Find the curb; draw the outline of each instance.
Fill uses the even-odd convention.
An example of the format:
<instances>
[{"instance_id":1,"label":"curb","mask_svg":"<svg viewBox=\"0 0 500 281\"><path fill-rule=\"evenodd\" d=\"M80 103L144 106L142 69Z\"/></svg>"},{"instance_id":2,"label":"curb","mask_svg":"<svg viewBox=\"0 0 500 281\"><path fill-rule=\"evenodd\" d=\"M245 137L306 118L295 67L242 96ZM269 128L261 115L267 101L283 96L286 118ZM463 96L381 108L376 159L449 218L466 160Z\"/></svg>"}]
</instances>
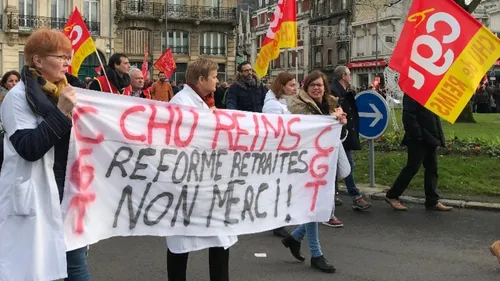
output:
<instances>
[{"instance_id":1,"label":"curb","mask_svg":"<svg viewBox=\"0 0 500 281\"><path fill-rule=\"evenodd\" d=\"M460 208L480 210L493 211L500 212L500 203L489 203L469 201L459 200L442 199L439 201L446 205L451 206L455 208ZM390 187L363 187L366 185L362 185L360 189L367 197L373 200L385 200L385 191ZM400 196L400 202L420 205L424 205L426 199L409 196ZM344 185L340 185L339 193L349 195Z\"/></svg>"}]
</instances>

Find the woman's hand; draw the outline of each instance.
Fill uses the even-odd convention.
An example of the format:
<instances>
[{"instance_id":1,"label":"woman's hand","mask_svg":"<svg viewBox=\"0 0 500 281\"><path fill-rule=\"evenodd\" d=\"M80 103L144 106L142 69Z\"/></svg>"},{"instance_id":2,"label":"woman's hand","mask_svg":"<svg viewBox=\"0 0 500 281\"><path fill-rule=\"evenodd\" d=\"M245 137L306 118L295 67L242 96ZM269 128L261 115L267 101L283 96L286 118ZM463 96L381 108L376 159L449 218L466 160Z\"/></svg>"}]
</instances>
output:
<instances>
[{"instance_id":1,"label":"woman's hand","mask_svg":"<svg viewBox=\"0 0 500 281\"><path fill-rule=\"evenodd\" d=\"M333 116L343 125L347 124L347 120L346 115L344 112L340 111L336 111L331 114Z\"/></svg>"},{"instance_id":2,"label":"woman's hand","mask_svg":"<svg viewBox=\"0 0 500 281\"><path fill-rule=\"evenodd\" d=\"M57 105L58 109L65 115L69 115L76 104L76 93L73 87L69 86L65 86L67 87L63 88L59 95L59 99Z\"/></svg>"}]
</instances>

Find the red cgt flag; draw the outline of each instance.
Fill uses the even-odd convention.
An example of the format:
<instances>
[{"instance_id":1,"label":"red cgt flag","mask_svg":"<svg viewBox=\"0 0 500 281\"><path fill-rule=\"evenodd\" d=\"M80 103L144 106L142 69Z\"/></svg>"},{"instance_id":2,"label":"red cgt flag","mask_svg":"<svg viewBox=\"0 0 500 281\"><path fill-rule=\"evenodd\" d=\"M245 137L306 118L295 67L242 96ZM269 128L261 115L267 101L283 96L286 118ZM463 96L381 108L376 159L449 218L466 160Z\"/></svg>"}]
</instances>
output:
<instances>
[{"instance_id":1,"label":"red cgt flag","mask_svg":"<svg viewBox=\"0 0 500 281\"><path fill-rule=\"evenodd\" d=\"M77 76L82 63L89 55L97 51L94 42L78 9L75 6L75 8L62 32L66 37L68 37L72 44L72 60L71 65L68 69L68 72L75 76Z\"/></svg>"},{"instance_id":2,"label":"red cgt flag","mask_svg":"<svg viewBox=\"0 0 500 281\"><path fill-rule=\"evenodd\" d=\"M148 46L146 43L145 52L145 53L142 66L142 71L144 79L144 80L148 80L149 79L148 70Z\"/></svg>"},{"instance_id":3,"label":"red cgt flag","mask_svg":"<svg viewBox=\"0 0 500 281\"><path fill-rule=\"evenodd\" d=\"M154 64L153 66L159 70L165 73L166 78L170 78L173 74L174 70L176 69L176 65L174 59L172 51L169 47L160 57Z\"/></svg>"}]
</instances>

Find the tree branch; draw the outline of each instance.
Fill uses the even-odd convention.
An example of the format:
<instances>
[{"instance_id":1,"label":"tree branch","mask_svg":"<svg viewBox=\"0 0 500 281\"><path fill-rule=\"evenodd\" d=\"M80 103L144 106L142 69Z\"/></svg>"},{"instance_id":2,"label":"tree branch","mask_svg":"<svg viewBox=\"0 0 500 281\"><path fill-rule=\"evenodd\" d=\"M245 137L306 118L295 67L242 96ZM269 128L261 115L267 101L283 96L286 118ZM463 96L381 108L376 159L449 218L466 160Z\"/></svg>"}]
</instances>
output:
<instances>
[{"instance_id":1,"label":"tree branch","mask_svg":"<svg viewBox=\"0 0 500 281\"><path fill-rule=\"evenodd\" d=\"M391 7L403 1L404 0L393 0L391 1L390 2L390 3L384 5L387 7Z\"/></svg>"}]
</instances>

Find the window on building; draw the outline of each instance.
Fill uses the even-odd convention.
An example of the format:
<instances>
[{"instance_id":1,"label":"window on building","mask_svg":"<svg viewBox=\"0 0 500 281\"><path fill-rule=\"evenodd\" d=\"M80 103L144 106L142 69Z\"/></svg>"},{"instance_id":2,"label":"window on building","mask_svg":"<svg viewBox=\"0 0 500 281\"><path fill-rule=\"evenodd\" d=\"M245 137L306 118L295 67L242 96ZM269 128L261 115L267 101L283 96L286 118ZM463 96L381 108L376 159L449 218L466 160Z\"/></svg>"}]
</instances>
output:
<instances>
[{"instance_id":1,"label":"window on building","mask_svg":"<svg viewBox=\"0 0 500 281\"><path fill-rule=\"evenodd\" d=\"M226 36L224 33L216 32L204 32L201 38L201 44L200 51L201 55L224 56L226 55Z\"/></svg>"},{"instance_id":2,"label":"window on building","mask_svg":"<svg viewBox=\"0 0 500 281\"><path fill-rule=\"evenodd\" d=\"M332 65L333 63L332 64L333 60L333 51L332 49L328 49L327 54L328 58L327 56L327 65Z\"/></svg>"},{"instance_id":3,"label":"window on building","mask_svg":"<svg viewBox=\"0 0 500 281\"><path fill-rule=\"evenodd\" d=\"M383 46L379 37L374 35L373 37L372 35L372 55L379 54L381 54L381 51Z\"/></svg>"},{"instance_id":4,"label":"window on building","mask_svg":"<svg viewBox=\"0 0 500 281\"><path fill-rule=\"evenodd\" d=\"M330 13L333 13L334 11L334 1L337 1L335 0L330 0L328 4L329 5L329 9Z\"/></svg>"},{"instance_id":5,"label":"window on building","mask_svg":"<svg viewBox=\"0 0 500 281\"><path fill-rule=\"evenodd\" d=\"M36 0L19 0L19 11L20 15L36 15Z\"/></svg>"},{"instance_id":6,"label":"window on building","mask_svg":"<svg viewBox=\"0 0 500 281\"><path fill-rule=\"evenodd\" d=\"M347 59L347 52L345 48L341 48L339 52L339 60L346 61Z\"/></svg>"},{"instance_id":7,"label":"window on building","mask_svg":"<svg viewBox=\"0 0 500 281\"><path fill-rule=\"evenodd\" d=\"M226 81L227 80L226 71L226 65L224 64L218 64L219 68L218 69L217 77L220 83L222 83Z\"/></svg>"},{"instance_id":8,"label":"window on building","mask_svg":"<svg viewBox=\"0 0 500 281\"><path fill-rule=\"evenodd\" d=\"M259 6L260 8L263 4L263 0L259 0Z\"/></svg>"},{"instance_id":9,"label":"window on building","mask_svg":"<svg viewBox=\"0 0 500 281\"><path fill-rule=\"evenodd\" d=\"M18 55L19 63L18 62L19 70L20 73L24 65L24 52L19 52L19 57Z\"/></svg>"},{"instance_id":10,"label":"window on building","mask_svg":"<svg viewBox=\"0 0 500 281\"><path fill-rule=\"evenodd\" d=\"M297 30L297 41L299 41L303 40L302 37L302 31L303 33L302 27L298 27Z\"/></svg>"},{"instance_id":11,"label":"window on building","mask_svg":"<svg viewBox=\"0 0 500 281\"><path fill-rule=\"evenodd\" d=\"M302 14L302 0L298 0L296 3L297 7L296 8L297 14L300 14L298 15Z\"/></svg>"},{"instance_id":12,"label":"window on building","mask_svg":"<svg viewBox=\"0 0 500 281\"><path fill-rule=\"evenodd\" d=\"M279 55L280 62L280 66L282 69L285 65L286 67L286 61L285 54L284 52L280 52L280 57Z\"/></svg>"},{"instance_id":13,"label":"window on building","mask_svg":"<svg viewBox=\"0 0 500 281\"><path fill-rule=\"evenodd\" d=\"M364 56L365 54L365 38L363 37L358 37L357 39L356 37L357 45L357 56Z\"/></svg>"},{"instance_id":14,"label":"window on building","mask_svg":"<svg viewBox=\"0 0 500 281\"><path fill-rule=\"evenodd\" d=\"M68 1L66 0L51 0L51 17L54 18L66 18L68 15L68 8L67 10L68 5Z\"/></svg>"},{"instance_id":15,"label":"window on building","mask_svg":"<svg viewBox=\"0 0 500 281\"><path fill-rule=\"evenodd\" d=\"M291 67L295 67L295 51L289 51L288 54L288 65L289 69Z\"/></svg>"},{"instance_id":16,"label":"window on building","mask_svg":"<svg viewBox=\"0 0 500 281\"><path fill-rule=\"evenodd\" d=\"M89 22L99 22L99 0L84 0L84 18Z\"/></svg>"},{"instance_id":17,"label":"window on building","mask_svg":"<svg viewBox=\"0 0 500 281\"><path fill-rule=\"evenodd\" d=\"M343 10L347 9L347 2L346 4L347 0L340 0L342 1L341 4L341 9Z\"/></svg>"},{"instance_id":18,"label":"window on building","mask_svg":"<svg viewBox=\"0 0 500 281\"><path fill-rule=\"evenodd\" d=\"M179 30L169 30L168 35L168 45L171 49L174 54L189 54L189 33L185 31ZM167 46L165 46L165 39L163 31L161 41L162 51L167 49Z\"/></svg>"},{"instance_id":19,"label":"window on building","mask_svg":"<svg viewBox=\"0 0 500 281\"><path fill-rule=\"evenodd\" d=\"M298 66L303 66L303 50L298 50L297 59Z\"/></svg>"},{"instance_id":20,"label":"window on building","mask_svg":"<svg viewBox=\"0 0 500 281\"><path fill-rule=\"evenodd\" d=\"M315 53L315 64L316 66L320 66L321 64L322 59L322 55L321 51L317 50Z\"/></svg>"},{"instance_id":21,"label":"window on building","mask_svg":"<svg viewBox=\"0 0 500 281\"><path fill-rule=\"evenodd\" d=\"M346 20L345 19L341 19L339 25L339 33L342 34L346 34L347 32Z\"/></svg>"},{"instance_id":22,"label":"window on building","mask_svg":"<svg viewBox=\"0 0 500 281\"><path fill-rule=\"evenodd\" d=\"M177 83L181 82L185 82L185 73L187 68L187 64L185 63L176 63L176 68L171 78L172 80L177 82Z\"/></svg>"}]
</instances>

